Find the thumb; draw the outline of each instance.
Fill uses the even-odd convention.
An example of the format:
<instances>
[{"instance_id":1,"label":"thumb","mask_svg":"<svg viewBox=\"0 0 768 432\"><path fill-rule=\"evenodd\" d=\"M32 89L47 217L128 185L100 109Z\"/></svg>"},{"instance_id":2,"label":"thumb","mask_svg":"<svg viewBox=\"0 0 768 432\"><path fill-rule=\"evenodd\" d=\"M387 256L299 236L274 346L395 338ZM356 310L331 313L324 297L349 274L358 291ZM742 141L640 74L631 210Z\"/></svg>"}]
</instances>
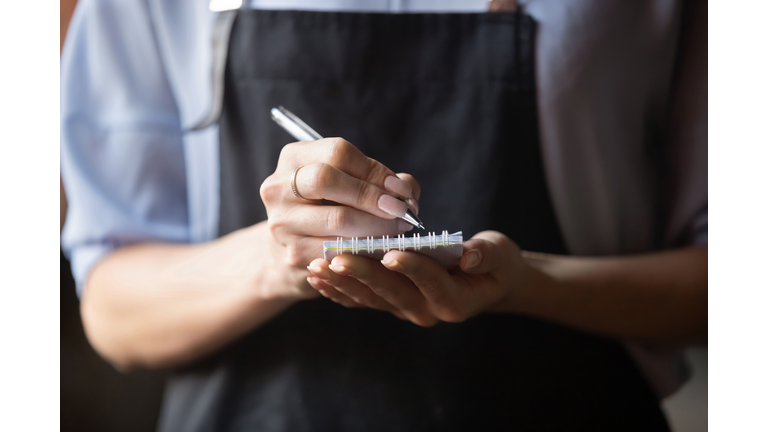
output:
<instances>
[{"instance_id":1,"label":"thumb","mask_svg":"<svg viewBox=\"0 0 768 432\"><path fill-rule=\"evenodd\" d=\"M459 264L461 269L467 273L474 274L487 273L495 269L498 265L497 261L498 255L495 244L487 240L474 238L464 243L463 255Z\"/></svg>"}]
</instances>

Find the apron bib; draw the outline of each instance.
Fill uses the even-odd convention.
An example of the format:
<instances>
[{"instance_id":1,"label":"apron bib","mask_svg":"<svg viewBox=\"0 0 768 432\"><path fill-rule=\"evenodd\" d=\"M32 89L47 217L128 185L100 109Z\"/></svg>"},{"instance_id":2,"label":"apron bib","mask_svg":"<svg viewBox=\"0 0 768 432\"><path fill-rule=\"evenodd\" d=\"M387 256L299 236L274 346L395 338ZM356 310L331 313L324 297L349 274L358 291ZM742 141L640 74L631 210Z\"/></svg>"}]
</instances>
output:
<instances>
[{"instance_id":1,"label":"apron bib","mask_svg":"<svg viewBox=\"0 0 768 432\"><path fill-rule=\"evenodd\" d=\"M235 19L229 44L220 127L221 199L219 231L222 235L267 219L258 191L262 181L274 171L281 149L291 138L270 119L269 108L283 104L323 135L343 137L396 172L411 172L421 183L420 216L430 230L464 231L465 239L486 228L503 232L527 250L566 254L547 188L539 146L534 63L535 22L521 13L465 14L390 14L241 10ZM322 298L298 303L278 317L210 358L176 372L169 382L159 429L165 431L308 431L625 430L668 430L658 401L622 347L614 341L523 316L485 313L460 324L443 323L424 329L383 312L345 308Z\"/></svg>"}]
</instances>

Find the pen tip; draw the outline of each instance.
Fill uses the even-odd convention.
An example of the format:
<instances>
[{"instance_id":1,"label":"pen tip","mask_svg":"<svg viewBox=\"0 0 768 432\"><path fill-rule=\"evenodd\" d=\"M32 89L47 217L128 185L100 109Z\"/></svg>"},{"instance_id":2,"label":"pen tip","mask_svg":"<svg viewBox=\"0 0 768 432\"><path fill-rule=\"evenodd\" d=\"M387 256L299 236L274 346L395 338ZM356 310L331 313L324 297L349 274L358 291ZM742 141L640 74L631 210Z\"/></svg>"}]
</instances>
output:
<instances>
[{"instance_id":1,"label":"pen tip","mask_svg":"<svg viewBox=\"0 0 768 432\"><path fill-rule=\"evenodd\" d=\"M420 229L424 229L424 225L421 223L419 223L418 228Z\"/></svg>"}]
</instances>

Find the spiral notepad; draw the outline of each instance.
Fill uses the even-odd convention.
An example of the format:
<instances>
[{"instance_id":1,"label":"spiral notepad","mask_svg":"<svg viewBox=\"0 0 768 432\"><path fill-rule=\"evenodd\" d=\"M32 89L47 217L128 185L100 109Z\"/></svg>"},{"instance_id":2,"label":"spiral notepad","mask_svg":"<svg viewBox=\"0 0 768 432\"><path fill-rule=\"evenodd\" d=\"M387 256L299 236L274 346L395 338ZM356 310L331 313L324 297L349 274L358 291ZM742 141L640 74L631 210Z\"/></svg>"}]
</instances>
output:
<instances>
[{"instance_id":1,"label":"spiral notepad","mask_svg":"<svg viewBox=\"0 0 768 432\"><path fill-rule=\"evenodd\" d=\"M339 237L334 241L323 241L324 259L329 261L335 256L346 253L366 256L380 260L389 250L411 251L428 256L436 260L442 265L447 266L458 265L463 249L463 236L461 231L451 234L444 230L441 235L437 235L433 232L425 236L414 234L412 236L400 235L396 237L384 236L380 238L368 237L364 238L353 237L348 240Z\"/></svg>"}]
</instances>

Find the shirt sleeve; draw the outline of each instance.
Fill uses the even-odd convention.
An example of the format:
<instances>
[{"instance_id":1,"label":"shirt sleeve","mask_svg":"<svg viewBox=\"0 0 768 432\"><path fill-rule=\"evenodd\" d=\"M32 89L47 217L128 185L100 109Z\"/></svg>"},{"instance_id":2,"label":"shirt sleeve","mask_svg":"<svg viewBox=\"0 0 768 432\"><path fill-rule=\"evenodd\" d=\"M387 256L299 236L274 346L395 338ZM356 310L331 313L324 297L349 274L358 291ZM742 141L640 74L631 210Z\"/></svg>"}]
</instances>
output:
<instances>
[{"instance_id":1,"label":"shirt sleeve","mask_svg":"<svg viewBox=\"0 0 768 432\"><path fill-rule=\"evenodd\" d=\"M665 208L666 216L664 242L666 247L677 247L687 245L708 245L708 114L707 61L707 9L693 2L693 7L684 9L682 17L682 30L671 104L668 145L665 149L665 162L662 189L666 202Z\"/></svg>"},{"instance_id":2,"label":"shirt sleeve","mask_svg":"<svg viewBox=\"0 0 768 432\"><path fill-rule=\"evenodd\" d=\"M70 260L80 296L89 272L95 263L116 248L142 242L187 242L189 238L185 164L179 115L163 66L146 2L139 0L81 0L75 12L62 55L61 68L61 172L69 204L66 222L62 235L62 248Z\"/></svg>"}]
</instances>

